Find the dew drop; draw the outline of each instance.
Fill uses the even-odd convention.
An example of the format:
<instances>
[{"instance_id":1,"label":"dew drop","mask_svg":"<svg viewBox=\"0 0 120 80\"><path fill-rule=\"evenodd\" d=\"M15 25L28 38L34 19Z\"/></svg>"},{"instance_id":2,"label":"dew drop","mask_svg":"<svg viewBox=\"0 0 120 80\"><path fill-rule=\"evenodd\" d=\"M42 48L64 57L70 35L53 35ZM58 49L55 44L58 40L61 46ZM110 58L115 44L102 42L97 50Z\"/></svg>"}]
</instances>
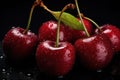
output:
<instances>
[{"instance_id":1,"label":"dew drop","mask_svg":"<svg viewBox=\"0 0 120 80\"><path fill-rule=\"evenodd\" d=\"M3 67L2 71L5 72L6 71Z\"/></svg>"},{"instance_id":2,"label":"dew drop","mask_svg":"<svg viewBox=\"0 0 120 80\"><path fill-rule=\"evenodd\" d=\"M5 57L1 56L0 55L0 59L3 59Z\"/></svg>"},{"instance_id":3,"label":"dew drop","mask_svg":"<svg viewBox=\"0 0 120 80\"><path fill-rule=\"evenodd\" d=\"M6 71L3 67L2 72L4 75L6 72Z\"/></svg>"},{"instance_id":4,"label":"dew drop","mask_svg":"<svg viewBox=\"0 0 120 80\"><path fill-rule=\"evenodd\" d=\"M3 79L1 80L5 80L7 79Z\"/></svg>"},{"instance_id":5,"label":"dew drop","mask_svg":"<svg viewBox=\"0 0 120 80\"><path fill-rule=\"evenodd\" d=\"M31 75L32 74L28 73L27 76L30 77Z\"/></svg>"},{"instance_id":6,"label":"dew drop","mask_svg":"<svg viewBox=\"0 0 120 80\"><path fill-rule=\"evenodd\" d=\"M97 70L97 72L102 72L102 70Z\"/></svg>"},{"instance_id":7,"label":"dew drop","mask_svg":"<svg viewBox=\"0 0 120 80\"><path fill-rule=\"evenodd\" d=\"M12 27L12 29L14 28L16 27Z\"/></svg>"},{"instance_id":8,"label":"dew drop","mask_svg":"<svg viewBox=\"0 0 120 80\"><path fill-rule=\"evenodd\" d=\"M31 32L31 30L28 30L28 32Z\"/></svg>"},{"instance_id":9,"label":"dew drop","mask_svg":"<svg viewBox=\"0 0 120 80\"><path fill-rule=\"evenodd\" d=\"M63 76L58 76L58 78L63 78Z\"/></svg>"},{"instance_id":10,"label":"dew drop","mask_svg":"<svg viewBox=\"0 0 120 80\"><path fill-rule=\"evenodd\" d=\"M10 74L11 73L7 73L8 77Z\"/></svg>"}]
</instances>

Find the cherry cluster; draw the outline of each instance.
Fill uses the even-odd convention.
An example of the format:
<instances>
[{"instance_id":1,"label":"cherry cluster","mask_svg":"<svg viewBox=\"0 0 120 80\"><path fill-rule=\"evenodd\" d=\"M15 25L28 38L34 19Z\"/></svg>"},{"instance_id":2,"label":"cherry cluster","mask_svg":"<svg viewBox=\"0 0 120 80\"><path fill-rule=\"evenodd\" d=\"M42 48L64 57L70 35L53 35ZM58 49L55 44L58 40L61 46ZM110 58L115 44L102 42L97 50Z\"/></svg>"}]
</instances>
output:
<instances>
[{"instance_id":1,"label":"cherry cluster","mask_svg":"<svg viewBox=\"0 0 120 80\"><path fill-rule=\"evenodd\" d=\"M15 27L9 30L6 34L3 40L3 49L5 54L9 60L16 62L23 62L29 58L31 57L31 56L35 58L37 66L42 72L52 75L59 76L67 74L73 67L76 60L76 55L81 65L82 64L86 69L95 70L97 70L105 68L111 62L114 55L120 51L120 30L114 25L110 24L106 24L102 26L98 26L94 21L87 17L83 16L78 8L78 5L77 0L75 0L76 5L79 16L80 17L75 17L72 15L68 13L64 12L66 8L65 6L62 11L56 12L52 11L47 8L43 3L41 0L36 0L33 5L31 9L30 16L26 29L24 29L20 27ZM29 30L32 14L33 11L36 6L40 6L51 13L57 20L52 20L44 22L39 28L38 32L38 36ZM94 24L97 28L93 28ZM71 3L69 6L71 7ZM68 9L68 4L67 7Z\"/></svg>"}]
</instances>

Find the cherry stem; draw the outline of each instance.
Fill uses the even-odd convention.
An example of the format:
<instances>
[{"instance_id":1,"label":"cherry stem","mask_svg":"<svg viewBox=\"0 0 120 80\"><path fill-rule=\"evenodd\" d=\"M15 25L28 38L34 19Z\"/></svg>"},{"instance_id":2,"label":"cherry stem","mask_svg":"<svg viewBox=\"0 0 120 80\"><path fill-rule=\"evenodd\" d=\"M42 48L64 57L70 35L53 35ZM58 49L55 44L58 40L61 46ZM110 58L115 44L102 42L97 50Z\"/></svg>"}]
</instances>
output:
<instances>
[{"instance_id":1,"label":"cherry stem","mask_svg":"<svg viewBox=\"0 0 120 80\"><path fill-rule=\"evenodd\" d=\"M75 0L75 3L77 8L78 14L82 24L83 24L84 30L87 36L89 37L90 35L87 30L83 21L80 11L78 4L78 2L79 1Z\"/></svg>"},{"instance_id":2,"label":"cherry stem","mask_svg":"<svg viewBox=\"0 0 120 80\"><path fill-rule=\"evenodd\" d=\"M62 10L59 16L57 26L57 30L56 41L56 45L54 46L58 47L59 45L59 39L60 33L59 35L60 31L60 25L62 13L67 9L70 8L74 9L75 7L75 5L73 4L67 4Z\"/></svg>"},{"instance_id":3,"label":"cherry stem","mask_svg":"<svg viewBox=\"0 0 120 80\"><path fill-rule=\"evenodd\" d=\"M101 30L99 25L94 21L91 19L87 17L83 17L86 19L90 21L100 30Z\"/></svg>"},{"instance_id":4,"label":"cherry stem","mask_svg":"<svg viewBox=\"0 0 120 80\"><path fill-rule=\"evenodd\" d=\"M101 30L100 27L95 21L88 17L84 16L84 14L82 13L80 13L81 16L91 22L100 30Z\"/></svg>"},{"instance_id":5,"label":"cherry stem","mask_svg":"<svg viewBox=\"0 0 120 80\"><path fill-rule=\"evenodd\" d=\"M43 8L52 14L53 13L55 12L51 10L47 8L47 7L43 2L42 0L38 0L39 2L39 6L43 7Z\"/></svg>"},{"instance_id":6,"label":"cherry stem","mask_svg":"<svg viewBox=\"0 0 120 80\"><path fill-rule=\"evenodd\" d=\"M31 21L34 8L38 5L36 1L38 0L36 0L32 6L30 12L28 21L27 26L24 32L22 33L27 33L30 27L30 25Z\"/></svg>"}]
</instances>

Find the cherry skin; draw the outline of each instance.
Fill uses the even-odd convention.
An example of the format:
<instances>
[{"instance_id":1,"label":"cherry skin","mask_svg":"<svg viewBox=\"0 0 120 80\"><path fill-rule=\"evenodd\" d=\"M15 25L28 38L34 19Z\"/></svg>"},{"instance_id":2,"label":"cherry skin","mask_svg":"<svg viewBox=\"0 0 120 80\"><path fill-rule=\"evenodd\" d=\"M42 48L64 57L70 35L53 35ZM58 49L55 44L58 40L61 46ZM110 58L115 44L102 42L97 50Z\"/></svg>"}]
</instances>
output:
<instances>
[{"instance_id":1,"label":"cherry skin","mask_svg":"<svg viewBox=\"0 0 120 80\"><path fill-rule=\"evenodd\" d=\"M17 64L22 63L24 63L26 59L27 62L27 59L31 58L29 57L34 57L34 56L36 49L38 41L38 39L36 35L30 31L26 32L28 33L23 33L24 31L24 29L19 27L15 27L17 28L13 28L8 31L4 37L3 42L3 50L8 59L12 62L13 60L13 63L19 63Z\"/></svg>"},{"instance_id":2,"label":"cherry skin","mask_svg":"<svg viewBox=\"0 0 120 80\"><path fill-rule=\"evenodd\" d=\"M82 38L88 37L87 36L85 32L86 31L78 30L73 30L71 31L73 34L73 41L72 39L73 43L77 40L77 39ZM84 18L83 17L83 21L86 28L89 34L92 34L93 31L92 27L92 23L86 19ZM81 22L79 18L76 18L79 20L80 24Z\"/></svg>"},{"instance_id":3,"label":"cherry skin","mask_svg":"<svg viewBox=\"0 0 120 80\"><path fill-rule=\"evenodd\" d=\"M57 22L52 20L48 21L47 21L42 24L39 29L38 33L39 41L41 42L47 40L57 41L56 40L57 26ZM60 35L58 36L60 36L59 40L62 41L66 41L70 42L72 39L71 33L72 34L70 31L70 28L66 26L63 24L61 24L60 27Z\"/></svg>"},{"instance_id":4,"label":"cherry skin","mask_svg":"<svg viewBox=\"0 0 120 80\"><path fill-rule=\"evenodd\" d=\"M99 35L94 35L90 37L78 39L75 43L75 48L77 53L78 59L79 61L80 59L80 62L86 69L91 70L99 70L105 67L111 62L113 55L113 51L111 45L112 45L108 37L105 36L107 35L101 34L97 34Z\"/></svg>"},{"instance_id":5,"label":"cherry skin","mask_svg":"<svg viewBox=\"0 0 120 80\"><path fill-rule=\"evenodd\" d=\"M58 47L55 47L55 43L54 41L46 40L48 41L40 42L40 43L37 48L36 55L36 59L37 65L40 70L41 71L46 74L48 74L54 76L62 76L66 74L72 69L75 59L75 52L74 48L70 43L66 42L59 42L59 43Z\"/></svg>"},{"instance_id":6,"label":"cherry skin","mask_svg":"<svg viewBox=\"0 0 120 80\"><path fill-rule=\"evenodd\" d=\"M116 52L120 51L120 31L119 28L117 28L116 26L110 24L106 24L100 27L100 30L98 29L95 30L95 33L99 34L100 33L106 34L109 38L113 45L113 50L114 50L114 52L116 53ZM100 30L102 30L100 31Z\"/></svg>"}]
</instances>

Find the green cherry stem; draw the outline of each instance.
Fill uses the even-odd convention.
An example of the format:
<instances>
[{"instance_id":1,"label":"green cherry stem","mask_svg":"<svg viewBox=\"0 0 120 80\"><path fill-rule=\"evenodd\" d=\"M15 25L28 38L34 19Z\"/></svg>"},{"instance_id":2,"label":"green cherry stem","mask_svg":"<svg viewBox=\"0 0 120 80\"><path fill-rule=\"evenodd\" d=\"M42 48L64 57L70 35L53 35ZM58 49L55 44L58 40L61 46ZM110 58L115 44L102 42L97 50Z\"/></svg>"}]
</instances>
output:
<instances>
[{"instance_id":1,"label":"green cherry stem","mask_svg":"<svg viewBox=\"0 0 120 80\"><path fill-rule=\"evenodd\" d=\"M89 37L90 35L87 30L83 21L80 11L78 4L78 2L79 1L75 0L75 3L77 8L78 14L82 24L83 24L84 30L87 36Z\"/></svg>"},{"instance_id":2,"label":"green cherry stem","mask_svg":"<svg viewBox=\"0 0 120 80\"><path fill-rule=\"evenodd\" d=\"M70 8L74 9L75 7L75 5L71 4L67 4L62 10L59 16L57 26L57 30L56 41L56 45L54 46L58 47L59 45L59 39L60 33L59 35L60 31L60 28L61 16L64 11L69 8Z\"/></svg>"},{"instance_id":3,"label":"green cherry stem","mask_svg":"<svg viewBox=\"0 0 120 80\"><path fill-rule=\"evenodd\" d=\"M90 21L100 30L101 30L99 25L94 21L91 19L87 17L83 17L86 19Z\"/></svg>"},{"instance_id":4,"label":"green cherry stem","mask_svg":"<svg viewBox=\"0 0 120 80\"><path fill-rule=\"evenodd\" d=\"M101 30L99 25L93 20L90 18L85 16L81 13L80 15L84 18L91 22L100 30Z\"/></svg>"},{"instance_id":5,"label":"green cherry stem","mask_svg":"<svg viewBox=\"0 0 120 80\"><path fill-rule=\"evenodd\" d=\"M55 47L58 47L59 45L59 39L60 33L59 35L60 31L60 18L62 14L62 11L59 16L58 22L57 25L57 32L56 39L56 43Z\"/></svg>"},{"instance_id":6,"label":"green cherry stem","mask_svg":"<svg viewBox=\"0 0 120 80\"><path fill-rule=\"evenodd\" d=\"M33 12L35 7L38 5L36 1L35 1L31 8L28 21L27 26L24 32L22 33L27 33L30 27L30 25L32 17Z\"/></svg>"}]
</instances>

